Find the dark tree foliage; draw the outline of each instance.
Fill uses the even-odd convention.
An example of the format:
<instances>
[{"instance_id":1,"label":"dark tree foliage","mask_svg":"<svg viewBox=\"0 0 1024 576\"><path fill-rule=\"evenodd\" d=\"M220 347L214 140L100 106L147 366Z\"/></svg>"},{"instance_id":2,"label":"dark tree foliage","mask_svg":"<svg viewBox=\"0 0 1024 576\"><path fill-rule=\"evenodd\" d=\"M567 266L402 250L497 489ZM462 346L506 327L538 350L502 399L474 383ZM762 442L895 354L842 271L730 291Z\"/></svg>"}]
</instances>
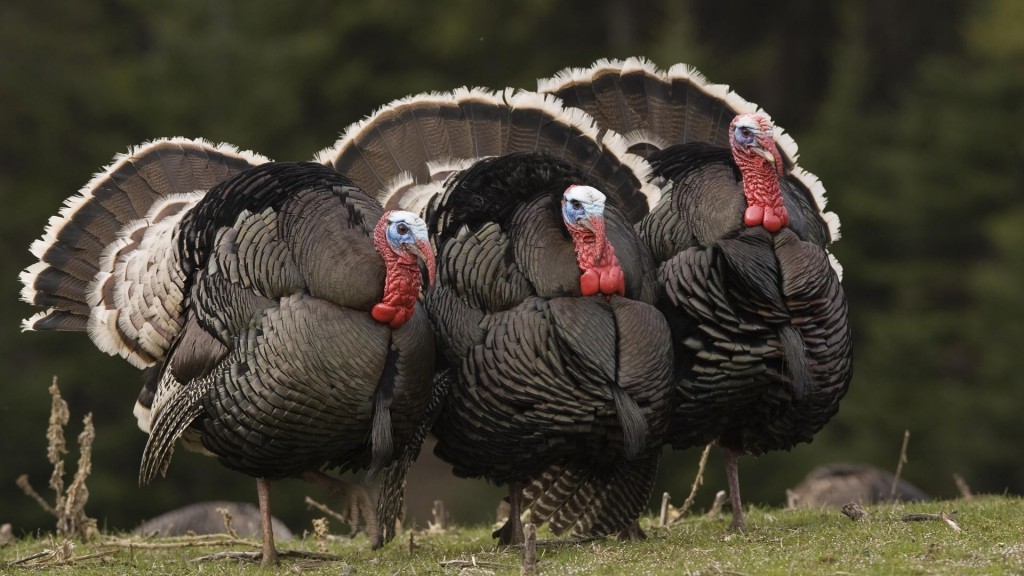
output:
<instances>
[{"instance_id":1,"label":"dark tree foliage","mask_svg":"<svg viewBox=\"0 0 1024 576\"><path fill-rule=\"evenodd\" d=\"M88 513L109 528L129 529L144 517L203 498L253 499L252 482L203 457L179 451L167 477L142 490L135 484L144 438L130 415L141 376L124 361L99 354L83 334L19 333L19 322L34 311L18 300L18 272L32 261L27 248L41 233L49 216L115 154L151 138L180 135L229 142L283 161L309 159L353 122L396 97L465 85L534 87L535 79L568 66L585 66L602 57L648 56L663 67L685 61L761 105L801 143L802 165L822 177L844 230L835 252L843 263L856 342L854 382L839 414L811 445L743 462L747 501L781 504L784 486L795 484L814 465L841 460L894 467L904 428L912 432L906 477L937 496L954 496L951 474L960 472L977 491L1024 493L1024 467L1018 455L1024 436L1016 413L1024 403L1024 378L1018 364L1024 333L1024 143L1019 134L1024 107L1024 5L1014 0L946 0L740 3L693 0L523 1L246 3L235 0L165 3L131 0L67 3L57 12L24 0L0 3L0 302L0 340L6 371L0 395L0 519L23 531L49 527L46 515L16 489L14 479L25 472L41 487L50 474L44 453L49 383L55 373L73 414L70 437L84 412L94 412L96 431ZM681 499L696 467L697 451L669 455L659 485ZM298 528L309 521L299 494L312 491L300 482L283 483L275 510ZM492 519L494 499L450 505L459 521ZM448 482L425 477L432 490L421 499L468 500L440 492ZM704 501L722 483L721 466L710 466Z\"/></svg>"}]
</instances>

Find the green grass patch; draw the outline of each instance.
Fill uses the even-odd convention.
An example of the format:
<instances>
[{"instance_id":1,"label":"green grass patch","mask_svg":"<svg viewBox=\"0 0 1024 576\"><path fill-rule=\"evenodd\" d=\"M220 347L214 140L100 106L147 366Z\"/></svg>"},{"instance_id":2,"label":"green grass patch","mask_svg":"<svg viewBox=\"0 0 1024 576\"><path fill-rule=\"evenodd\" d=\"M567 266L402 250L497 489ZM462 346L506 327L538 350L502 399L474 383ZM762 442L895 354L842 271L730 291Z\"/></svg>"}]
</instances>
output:
<instances>
[{"instance_id":1,"label":"green grass patch","mask_svg":"<svg viewBox=\"0 0 1024 576\"><path fill-rule=\"evenodd\" d=\"M869 517L854 522L835 509L811 510L750 509L747 517L748 529L742 534L727 531L728 518L687 517L668 528L655 527L656 518L641 519L649 538L639 542L620 542L610 539L580 543L554 540L543 530L537 547L539 575L817 574L988 574L1024 574L1024 500L1016 497L985 496L974 499L865 507ZM279 543L279 549L316 552L321 543L336 560L284 558L275 573L384 575L407 574L520 574L520 549L496 546L490 535L492 527L456 527L443 532L417 531L406 531L381 551L369 551L366 538L334 538L318 544L313 537ZM259 550L257 541L221 538L212 544L193 539L143 539L121 535L106 535L91 544L76 543L70 557L39 554L61 544L48 537L17 540L0 549L0 573L21 573L59 569L78 575L143 574L148 576L198 574L266 574L256 565L228 559L199 561L199 557L225 551ZM950 514L956 527L939 518L917 521L903 520L905 514L941 514ZM35 553L38 558L18 562Z\"/></svg>"}]
</instances>

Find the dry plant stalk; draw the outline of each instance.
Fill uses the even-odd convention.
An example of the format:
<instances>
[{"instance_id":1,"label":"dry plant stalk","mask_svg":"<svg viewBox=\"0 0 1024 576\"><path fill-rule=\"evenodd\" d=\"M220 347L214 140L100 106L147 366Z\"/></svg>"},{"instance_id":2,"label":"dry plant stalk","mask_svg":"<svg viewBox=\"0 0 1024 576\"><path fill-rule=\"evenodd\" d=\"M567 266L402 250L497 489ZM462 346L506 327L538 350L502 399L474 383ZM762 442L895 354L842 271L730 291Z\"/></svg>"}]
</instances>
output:
<instances>
[{"instance_id":1,"label":"dry plant stalk","mask_svg":"<svg viewBox=\"0 0 1024 576\"><path fill-rule=\"evenodd\" d=\"M536 527L533 523L526 523L523 528L524 532L524 542L521 560L521 576L536 576L537 572Z\"/></svg>"},{"instance_id":2,"label":"dry plant stalk","mask_svg":"<svg viewBox=\"0 0 1024 576\"><path fill-rule=\"evenodd\" d=\"M677 520L683 517L689 510L693 506L698 488L703 484L703 476L704 472L711 448L714 444L714 440L706 445L702 453L699 463L698 471L691 488L690 493L679 510L675 520Z\"/></svg>"},{"instance_id":3,"label":"dry plant stalk","mask_svg":"<svg viewBox=\"0 0 1024 576\"><path fill-rule=\"evenodd\" d=\"M233 538L238 538L238 535L236 531L233 527L233 516L228 508L223 507L219 507L215 509L222 517L226 532L228 534Z\"/></svg>"},{"instance_id":4,"label":"dry plant stalk","mask_svg":"<svg viewBox=\"0 0 1024 576\"><path fill-rule=\"evenodd\" d=\"M33 489L26 474L21 476L15 481L25 494L36 501L45 511L55 516L57 520L57 536L76 537L83 541L88 541L94 538L98 533L96 521L86 515L84 509L87 503L89 494L86 481L91 472L91 454L95 433L91 413L87 414L83 420L83 431L78 435L79 455L76 472L70 485L65 489L64 480L65 466L64 457L68 452L64 436L64 429L70 419L70 415L67 404L60 395L55 375L49 390L52 399L51 410L47 432L47 457L53 468L49 484L55 493L55 500L52 506Z\"/></svg>"},{"instance_id":5,"label":"dry plant stalk","mask_svg":"<svg viewBox=\"0 0 1024 576\"><path fill-rule=\"evenodd\" d=\"M907 462L907 449L910 437L910 433L909 430L905 430L898 463L891 487L889 500L895 502L896 491L903 467Z\"/></svg>"},{"instance_id":6,"label":"dry plant stalk","mask_svg":"<svg viewBox=\"0 0 1024 576\"><path fill-rule=\"evenodd\" d=\"M326 517L322 517L312 520L313 530L318 552L322 554L327 554L328 519Z\"/></svg>"}]
</instances>

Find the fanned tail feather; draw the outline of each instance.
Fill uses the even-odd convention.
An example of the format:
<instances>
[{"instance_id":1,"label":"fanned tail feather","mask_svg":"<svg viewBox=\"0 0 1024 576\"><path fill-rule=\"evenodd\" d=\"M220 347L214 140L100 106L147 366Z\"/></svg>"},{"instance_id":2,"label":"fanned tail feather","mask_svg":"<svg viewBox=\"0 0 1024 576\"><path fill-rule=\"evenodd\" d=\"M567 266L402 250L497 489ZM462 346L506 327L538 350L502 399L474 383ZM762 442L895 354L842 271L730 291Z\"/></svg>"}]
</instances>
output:
<instances>
[{"instance_id":1,"label":"fanned tail feather","mask_svg":"<svg viewBox=\"0 0 1024 576\"><path fill-rule=\"evenodd\" d=\"M744 99L726 85L710 83L704 75L691 66L679 62L665 72L645 58L634 57L623 60L602 59L588 68L567 68L550 77L538 80L538 92L557 96L567 106L581 109L594 118L599 127L621 133L631 152L645 157L670 145L700 142L723 147L729 147L729 124L737 114L754 112L771 117L755 104ZM792 137L776 124L774 130L774 136L790 176L812 194L833 242L840 238L840 221L834 213L825 211L826 202L825 191L817 177L797 166L798 148Z\"/></svg>"},{"instance_id":2,"label":"fanned tail feather","mask_svg":"<svg viewBox=\"0 0 1024 576\"><path fill-rule=\"evenodd\" d=\"M318 161L350 176L356 184L376 197L385 207L402 206L425 207L441 188L430 184L442 181L455 171L483 158L523 152L543 152L572 163L588 176L634 221L639 220L660 197L660 190L649 183L651 168L642 158L626 153L626 143L614 132L599 129L588 115L579 110L565 107L555 98L533 92L506 90L499 92L478 88L462 88L451 92L422 94L400 99L382 108L368 118L348 128L334 145L317 154Z\"/></svg>"},{"instance_id":3,"label":"fanned tail feather","mask_svg":"<svg viewBox=\"0 0 1024 576\"><path fill-rule=\"evenodd\" d=\"M181 284L175 264L174 228L179 218L206 190L237 172L268 160L226 144L214 145L202 140L171 138L144 143L117 157L112 163L94 176L76 195L66 200L59 214L51 218L43 236L30 247L38 261L21 272L22 300L46 308L23 322L23 330L87 331L101 351L121 355L140 368L154 364L168 347L176 329Z\"/></svg>"}]
</instances>

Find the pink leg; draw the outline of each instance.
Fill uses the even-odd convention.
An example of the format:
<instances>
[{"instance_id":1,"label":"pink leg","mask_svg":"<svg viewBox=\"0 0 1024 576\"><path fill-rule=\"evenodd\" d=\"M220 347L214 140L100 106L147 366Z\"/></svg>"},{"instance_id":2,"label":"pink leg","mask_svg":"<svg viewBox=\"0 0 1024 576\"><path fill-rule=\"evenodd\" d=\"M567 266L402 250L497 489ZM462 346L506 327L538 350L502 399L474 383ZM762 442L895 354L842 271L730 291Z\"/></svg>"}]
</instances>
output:
<instances>
[{"instance_id":1,"label":"pink leg","mask_svg":"<svg viewBox=\"0 0 1024 576\"><path fill-rule=\"evenodd\" d=\"M278 554L274 542L269 499L269 481L260 477L257 481L257 488L260 512L261 512L261 526L263 534L263 548L261 566L273 566L278 564Z\"/></svg>"},{"instance_id":2,"label":"pink leg","mask_svg":"<svg viewBox=\"0 0 1024 576\"><path fill-rule=\"evenodd\" d=\"M738 476L737 454L731 450L723 448L724 452L730 500L733 518L729 528L732 530L743 531L745 528L745 520L742 507Z\"/></svg>"}]
</instances>

